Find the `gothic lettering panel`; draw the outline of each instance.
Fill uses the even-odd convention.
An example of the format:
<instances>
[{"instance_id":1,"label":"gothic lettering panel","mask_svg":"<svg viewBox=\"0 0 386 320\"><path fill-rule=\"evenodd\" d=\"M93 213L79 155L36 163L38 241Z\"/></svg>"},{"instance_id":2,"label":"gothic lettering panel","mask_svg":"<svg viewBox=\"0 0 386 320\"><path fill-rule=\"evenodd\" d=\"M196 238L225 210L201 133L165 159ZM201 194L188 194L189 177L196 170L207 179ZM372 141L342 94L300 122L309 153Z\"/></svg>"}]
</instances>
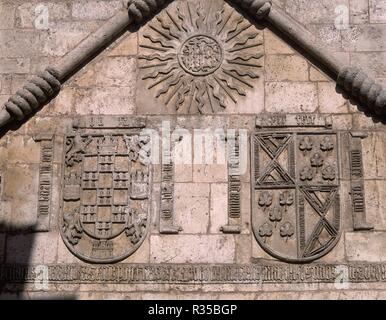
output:
<instances>
[{"instance_id":1,"label":"gothic lettering panel","mask_svg":"<svg viewBox=\"0 0 386 320\"><path fill-rule=\"evenodd\" d=\"M149 222L149 204L151 185L151 168L146 161L146 146L149 142L149 138L131 130L118 130L114 131L101 129L94 130L77 130L66 138L66 148L62 196L63 200L60 221L61 231L63 239L68 248L78 257L89 262L98 263L110 263L120 261L128 257L139 248L147 234Z\"/></svg>"},{"instance_id":2,"label":"gothic lettering panel","mask_svg":"<svg viewBox=\"0 0 386 320\"><path fill-rule=\"evenodd\" d=\"M351 199L352 203L353 225L354 231L362 231L371 230L375 227L367 222L366 213L365 188L364 181L364 171L362 151L362 139L367 138L367 134L360 132L351 132L350 136L350 164L351 186Z\"/></svg>"},{"instance_id":3,"label":"gothic lettering panel","mask_svg":"<svg viewBox=\"0 0 386 320\"><path fill-rule=\"evenodd\" d=\"M253 156L254 160L253 171L254 182L253 199L253 231L258 242L268 253L279 259L290 262L305 262L317 259L325 255L335 246L339 239L341 228L339 189L340 191L338 151L339 146L337 134L332 132L263 132L253 135Z\"/></svg>"},{"instance_id":4,"label":"gothic lettering panel","mask_svg":"<svg viewBox=\"0 0 386 320\"><path fill-rule=\"evenodd\" d=\"M41 151L39 169L39 190L38 199L37 214L38 222L35 228L36 231L49 231L50 227L50 221L52 193L53 172L54 150L54 135L38 135L33 139L41 144Z\"/></svg>"}]
</instances>

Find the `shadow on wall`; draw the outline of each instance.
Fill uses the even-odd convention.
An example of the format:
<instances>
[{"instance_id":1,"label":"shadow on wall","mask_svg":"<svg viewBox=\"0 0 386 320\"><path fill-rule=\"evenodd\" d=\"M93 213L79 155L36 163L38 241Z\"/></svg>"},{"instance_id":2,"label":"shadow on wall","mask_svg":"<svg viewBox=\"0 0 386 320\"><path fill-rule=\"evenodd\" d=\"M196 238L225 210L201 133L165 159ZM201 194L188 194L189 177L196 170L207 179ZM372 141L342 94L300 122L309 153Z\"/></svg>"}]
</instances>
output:
<instances>
[{"instance_id":1,"label":"shadow on wall","mask_svg":"<svg viewBox=\"0 0 386 320\"><path fill-rule=\"evenodd\" d=\"M45 266L37 266L34 271L38 276L36 281L28 280L28 275L26 272L31 265L32 257L34 253L34 246L36 242L36 233L32 233L34 226L20 228L16 230L14 226L0 223L0 300L38 299L51 300L55 299L66 300L71 300L76 299L76 295L71 294L65 295L59 292L53 292L53 288L49 293L47 285L51 286L44 277L44 273L48 275L48 269L44 270Z\"/></svg>"},{"instance_id":2,"label":"shadow on wall","mask_svg":"<svg viewBox=\"0 0 386 320\"><path fill-rule=\"evenodd\" d=\"M10 274L10 269L6 268L7 264L9 266L17 261L17 264L21 266L28 266L30 261L34 243L34 233L26 233L26 229L20 230L15 229L12 225L8 225L0 222L0 262L1 266L0 273L0 299L20 299L25 298L24 292L26 283L25 276L20 276L16 271L14 275ZM14 277L21 278L21 281L17 283L10 283L10 279ZM7 250L10 256L12 256L11 261L7 260ZM11 244L7 241L12 239Z\"/></svg>"}]
</instances>

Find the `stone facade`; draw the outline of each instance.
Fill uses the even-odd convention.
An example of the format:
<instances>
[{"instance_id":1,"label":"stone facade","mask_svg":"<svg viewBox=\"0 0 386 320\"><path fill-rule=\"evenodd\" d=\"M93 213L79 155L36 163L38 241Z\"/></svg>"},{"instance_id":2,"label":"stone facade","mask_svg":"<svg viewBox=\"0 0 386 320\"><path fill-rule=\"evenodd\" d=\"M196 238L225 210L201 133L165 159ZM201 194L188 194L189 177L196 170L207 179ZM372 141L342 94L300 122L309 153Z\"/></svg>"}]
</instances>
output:
<instances>
[{"instance_id":1,"label":"stone facade","mask_svg":"<svg viewBox=\"0 0 386 320\"><path fill-rule=\"evenodd\" d=\"M0 290L4 298L31 298L64 297L82 299L305 299L386 299L386 200L382 193L386 187L386 128L380 119L366 115L351 101L340 94L335 82L308 59L267 28L254 24L221 0L193 1L172 4L139 30L124 35L64 84L56 99L22 124L15 124L0 133ZM113 0L86 1L82 0L42 1L0 0L0 106L21 88L26 80L66 54L122 8L122 2ZM302 1L276 0L276 4L316 36L320 45L330 47L341 64L360 66L380 83L386 85L386 2L377 0L344 0ZM152 133L167 140L150 142L145 138ZM141 162L143 154L154 160L150 164ZM221 154L222 146L226 146L227 154ZM246 161L232 162L232 157Z\"/></svg>"}]
</instances>

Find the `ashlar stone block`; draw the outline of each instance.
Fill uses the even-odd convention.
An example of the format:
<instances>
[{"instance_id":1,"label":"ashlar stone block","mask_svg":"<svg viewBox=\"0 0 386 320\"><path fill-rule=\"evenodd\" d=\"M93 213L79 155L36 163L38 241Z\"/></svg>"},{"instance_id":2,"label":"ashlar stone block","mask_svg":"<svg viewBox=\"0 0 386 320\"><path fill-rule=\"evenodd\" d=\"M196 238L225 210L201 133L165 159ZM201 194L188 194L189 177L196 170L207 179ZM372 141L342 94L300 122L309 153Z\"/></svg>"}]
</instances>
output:
<instances>
[{"instance_id":1,"label":"ashlar stone block","mask_svg":"<svg viewBox=\"0 0 386 320\"><path fill-rule=\"evenodd\" d=\"M233 235L183 235L166 237L153 235L150 240L151 246L151 262L154 263L233 263L235 256L235 241Z\"/></svg>"},{"instance_id":2,"label":"ashlar stone block","mask_svg":"<svg viewBox=\"0 0 386 320\"><path fill-rule=\"evenodd\" d=\"M317 91L316 85L312 83L292 82L266 82L266 111L274 113L308 113L315 112L318 106Z\"/></svg>"},{"instance_id":3,"label":"ashlar stone block","mask_svg":"<svg viewBox=\"0 0 386 320\"><path fill-rule=\"evenodd\" d=\"M346 254L348 261L355 261L378 262L386 262L386 253L385 249L386 237L386 232L358 232L356 233L346 233L345 240Z\"/></svg>"},{"instance_id":4,"label":"ashlar stone block","mask_svg":"<svg viewBox=\"0 0 386 320\"><path fill-rule=\"evenodd\" d=\"M371 0L369 1L370 5L370 22L373 23L386 23L386 1L384 0Z\"/></svg>"}]
</instances>

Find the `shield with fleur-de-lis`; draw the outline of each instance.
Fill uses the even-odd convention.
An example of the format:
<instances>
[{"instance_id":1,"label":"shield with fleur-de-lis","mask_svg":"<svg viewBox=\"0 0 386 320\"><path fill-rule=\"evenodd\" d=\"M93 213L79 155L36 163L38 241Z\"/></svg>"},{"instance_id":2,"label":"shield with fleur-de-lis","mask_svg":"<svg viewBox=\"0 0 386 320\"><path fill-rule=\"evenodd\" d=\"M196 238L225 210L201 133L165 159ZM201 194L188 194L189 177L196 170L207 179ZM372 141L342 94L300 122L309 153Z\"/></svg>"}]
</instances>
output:
<instances>
[{"instance_id":1,"label":"shield with fleur-de-lis","mask_svg":"<svg viewBox=\"0 0 386 320\"><path fill-rule=\"evenodd\" d=\"M340 201L339 196L340 184L338 135L333 132L271 132L257 132L253 137L252 145L253 171L252 201L253 205L252 218L253 231L258 242L264 250L274 257L287 262L307 262L315 260L325 255L333 249L339 240L341 231Z\"/></svg>"}]
</instances>

